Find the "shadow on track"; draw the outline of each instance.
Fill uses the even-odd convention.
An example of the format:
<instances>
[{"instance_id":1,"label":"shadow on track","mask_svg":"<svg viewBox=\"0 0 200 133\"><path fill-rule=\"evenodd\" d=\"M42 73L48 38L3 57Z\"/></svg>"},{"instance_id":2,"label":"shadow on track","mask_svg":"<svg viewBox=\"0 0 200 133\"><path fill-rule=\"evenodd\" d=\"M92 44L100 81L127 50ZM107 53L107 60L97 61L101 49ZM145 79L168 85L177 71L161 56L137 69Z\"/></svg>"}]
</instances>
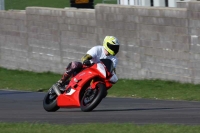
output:
<instances>
[{"instance_id":1,"label":"shadow on track","mask_svg":"<svg viewBox=\"0 0 200 133\"><path fill-rule=\"evenodd\" d=\"M128 108L130 109L104 109L94 110L90 112L116 112L117 111L122 112L125 111L123 112L128 111L138 111L153 110L166 110L175 109L173 108L138 108L134 109ZM76 110L72 109L67 109L66 107L66 110L59 110L61 111L58 110L57 112L83 112L81 110L77 110L78 108Z\"/></svg>"},{"instance_id":2,"label":"shadow on track","mask_svg":"<svg viewBox=\"0 0 200 133\"><path fill-rule=\"evenodd\" d=\"M150 110L164 110L175 109L173 108L138 108L134 109L109 109L105 110L107 109L103 110L93 110L93 112L103 112L116 111L137 111Z\"/></svg>"}]
</instances>

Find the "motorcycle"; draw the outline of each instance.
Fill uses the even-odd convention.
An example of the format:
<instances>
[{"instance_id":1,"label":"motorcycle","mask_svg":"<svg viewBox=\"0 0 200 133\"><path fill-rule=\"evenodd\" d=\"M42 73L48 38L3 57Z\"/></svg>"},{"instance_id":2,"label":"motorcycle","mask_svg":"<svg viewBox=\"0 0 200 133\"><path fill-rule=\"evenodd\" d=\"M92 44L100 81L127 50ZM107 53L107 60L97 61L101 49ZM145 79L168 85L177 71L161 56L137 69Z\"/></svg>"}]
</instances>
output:
<instances>
[{"instance_id":1,"label":"motorcycle","mask_svg":"<svg viewBox=\"0 0 200 133\"><path fill-rule=\"evenodd\" d=\"M102 62L93 64L89 67L85 66L83 68L80 72L71 78L67 85L63 88L60 87L56 84L53 85L45 96L43 102L43 108L48 112L54 112L58 110L60 108L81 108L82 112L87 112L91 111L98 106L98 105L107 94L107 90L111 88L113 84L109 81L112 76L113 70L113 64L111 60L109 59L101 59L101 61Z\"/></svg>"}]
</instances>

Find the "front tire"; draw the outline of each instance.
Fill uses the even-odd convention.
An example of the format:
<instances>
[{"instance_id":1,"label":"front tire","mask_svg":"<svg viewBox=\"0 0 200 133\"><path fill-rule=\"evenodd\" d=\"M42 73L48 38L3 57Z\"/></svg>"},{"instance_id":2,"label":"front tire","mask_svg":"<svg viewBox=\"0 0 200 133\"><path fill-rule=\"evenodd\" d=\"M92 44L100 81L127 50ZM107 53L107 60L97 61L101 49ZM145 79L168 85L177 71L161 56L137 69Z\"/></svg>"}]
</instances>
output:
<instances>
[{"instance_id":1,"label":"front tire","mask_svg":"<svg viewBox=\"0 0 200 133\"><path fill-rule=\"evenodd\" d=\"M97 107L97 106L105 96L107 94L107 90L105 84L101 83L99 83L97 84L95 89L90 90L91 91L92 92L89 92L90 94L88 95L88 90L86 90L84 95L81 100L81 109L83 112L87 112L91 111L95 108Z\"/></svg>"},{"instance_id":2,"label":"front tire","mask_svg":"<svg viewBox=\"0 0 200 133\"><path fill-rule=\"evenodd\" d=\"M57 96L54 92L53 95L51 92L50 94L50 90L45 96L43 100L43 108L48 112L53 112L57 111L60 107L57 106Z\"/></svg>"}]
</instances>

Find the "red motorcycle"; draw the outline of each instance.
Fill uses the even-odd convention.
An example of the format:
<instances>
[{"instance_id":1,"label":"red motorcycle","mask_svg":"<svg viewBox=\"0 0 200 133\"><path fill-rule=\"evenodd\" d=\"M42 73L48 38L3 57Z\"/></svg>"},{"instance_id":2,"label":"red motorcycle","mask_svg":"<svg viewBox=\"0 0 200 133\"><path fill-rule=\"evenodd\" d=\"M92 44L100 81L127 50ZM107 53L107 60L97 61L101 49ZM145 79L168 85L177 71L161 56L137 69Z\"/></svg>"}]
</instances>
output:
<instances>
[{"instance_id":1,"label":"red motorcycle","mask_svg":"<svg viewBox=\"0 0 200 133\"><path fill-rule=\"evenodd\" d=\"M112 77L113 65L112 61L108 59L102 59L100 63L93 64L89 67L85 67L77 74L73 77L71 79L64 89L55 84L50 88L48 92L45 96L43 102L43 106L46 111L51 112L57 111L60 108L78 108L80 107L82 111L86 112L91 111L101 102L103 98L105 98L107 94L107 90L111 88L112 84L109 79Z\"/></svg>"}]
</instances>

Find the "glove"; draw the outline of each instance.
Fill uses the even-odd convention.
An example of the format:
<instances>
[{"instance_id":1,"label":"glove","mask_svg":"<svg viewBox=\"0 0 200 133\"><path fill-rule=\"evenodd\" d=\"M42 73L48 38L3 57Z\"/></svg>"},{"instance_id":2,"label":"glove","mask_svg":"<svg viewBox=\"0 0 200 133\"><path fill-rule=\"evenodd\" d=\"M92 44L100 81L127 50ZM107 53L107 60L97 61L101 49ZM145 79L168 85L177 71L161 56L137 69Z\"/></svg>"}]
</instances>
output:
<instances>
[{"instance_id":1,"label":"glove","mask_svg":"<svg viewBox=\"0 0 200 133\"><path fill-rule=\"evenodd\" d=\"M90 60L86 60L82 62L84 63L83 64L87 66L91 66L91 64Z\"/></svg>"}]
</instances>

